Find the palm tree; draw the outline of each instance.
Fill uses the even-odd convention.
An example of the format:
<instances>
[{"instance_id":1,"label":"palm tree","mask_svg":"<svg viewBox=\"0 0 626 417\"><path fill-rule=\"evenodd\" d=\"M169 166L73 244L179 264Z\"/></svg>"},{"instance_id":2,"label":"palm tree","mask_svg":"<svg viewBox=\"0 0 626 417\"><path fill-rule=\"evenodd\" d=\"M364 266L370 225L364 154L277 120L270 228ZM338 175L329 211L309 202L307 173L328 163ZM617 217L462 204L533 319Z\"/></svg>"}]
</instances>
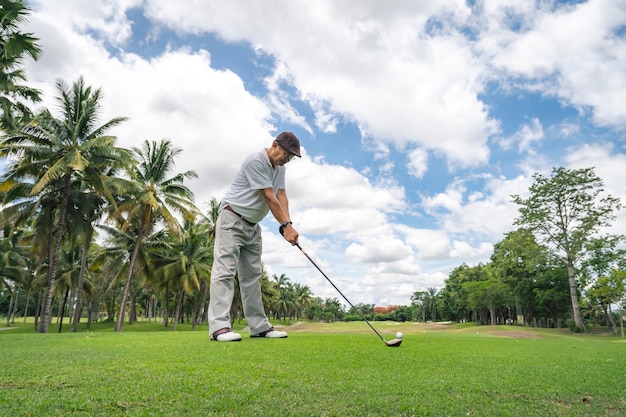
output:
<instances>
[{"instance_id":1,"label":"palm tree","mask_svg":"<svg viewBox=\"0 0 626 417\"><path fill-rule=\"evenodd\" d=\"M31 119L31 111L23 101L25 99L35 103L40 101L40 91L21 84L26 78L24 71L20 68L24 57L29 55L36 60L40 52L40 48L36 43L37 39L30 33L23 33L19 31L19 27L24 21L30 10L21 0L0 0L0 129L6 132L14 132Z\"/></svg>"},{"instance_id":2,"label":"palm tree","mask_svg":"<svg viewBox=\"0 0 626 417\"><path fill-rule=\"evenodd\" d=\"M304 313L307 319L318 322L323 319L324 301L321 297L314 297L313 298L310 304L306 309Z\"/></svg>"},{"instance_id":3,"label":"palm tree","mask_svg":"<svg viewBox=\"0 0 626 417\"><path fill-rule=\"evenodd\" d=\"M114 307L117 296L117 289L122 281L124 282L130 256L128 247L134 247L135 237L132 233L126 233L117 227L110 227L106 225L97 225L98 229L103 231L108 235L104 237L103 244L96 249L94 253L94 258L90 265L90 273L97 274L101 283L105 283L101 289L102 296L106 296L105 302L105 306L108 321L113 321L115 316L115 311Z\"/></svg>"},{"instance_id":4,"label":"palm tree","mask_svg":"<svg viewBox=\"0 0 626 417\"><path fill-rule=\"evenodd\" d=\"M278 296L271 305L272 310L278 319L283 319L290 315L295 310L295 306L292 285L289 278L283 273L279 276L273 275L275 286L278 290Z\"/></svg>"},{"instance_id":5,"label":"palm tree","mask_svg":"<svg viewBox=\"0 0 626 417\"><path fill-rule=\"evenodd\" d=\"M58 197L57 205L52 207L58 213L52 245L52 254L49 260L48 283L41 317L40 332L47 333L51 312L51 305L58 260L62 242L72 183L78 176L112 202L113 197L107 185L107 177L105 173L113 166L123 166L130 163L130 154L125 150L114 146L117 138L104 134L111 128L123 122L126 118L114 118L100 126L96 126L101 97L101 89L93 90L84 84L82 77L68 89L61 80L56 83L59 93L57 99L63 118L55 118L48 109L36 116L32 123L22 128L20 132L5 137L0 146L0 156L15 155L19 158L9 171L7 180L19 181L25 178L31 179L33 183L27 196L30 200L47 198L48 192Z\"/></svg>"},{"instance_id":6,"label":"palm tree","mask_svg":"<svg viewBox=\"0 0 626 417\"><path fill-rule=\"evenodd\" d=\"M21 287L26 286L28 271L27 266L29 262L26 248L20 245L20 236L24 232L20 230L13 234L8 228L4 228L3 236L0 240L0 288L3 284L11 294L11 300L7 314L7 326L11 320L13 307L17 305L17 295Z\"/></svg>"},{"instance_id":7,"label":"palm tree","mask_svg":"<svg viewBox=\"0 0 626 417\"><path fill-rule=\"evenodd\" d=\"M312 304L313 300L313 295L310 288L308 286L298 283L294 283L294 303L296 307L296 319L299 319L305 310Z\"/></svg>"},{"instance_id":8,"label":"palm tree","mask_svg":"<svg viewBox=\"0 0 626 417\"><path fill-rule=\"evenodd\" d=\"M185 295L200 291L202 282L208 282L213 260L213 254L209 245L208 232L208 226L206 222L194 222L186 220L181 240L175 239L171 236L165 240L162 248L154 253L155 258L152 262L155 269L155 274L161 282L171 284L173 289L177 289L178 300L174 320L174 331L180 319L179 315L182 308Z\"/></svg>"},{"instance_id":9,"label":"palm tree","mask_svg":"<svg viewBox=\"0 0 626 417\"><path fill-rule=\"evenodd\" d=\"M287 286L290 282L290 278L285 275L284 273L279 276L275 275L274 273L273 278L278 288L282 290L283 289L287 287Z\"/></svg>"},{"instance_id":10,"label":"palm tree","mask_svg":"<svg viewBox=\"0 0 626 417\"><path fill-rule=\"evenodd\" d=\"M103 215L107 202L105 198L97 192L93 191L77 192L71 206L76 208L73 212L72 219L74 223L74 234L78 237L82 239L82 246L78 281L76 287L78 292L77 295L75 308L71 326L71 332L76 332L83 310L83 301L84 285L88 271L88 267L87 263L94 234L94 223Z\"/></svg>"},{"instance_id":11,"label":"palm tree","mask_svg":"<svg viewBox=\"0 0 626 417\"><path fill-rule=\"evenodd\" d=\"M212 198L209 203L209 209L205 221L207 225L207 237L208 241L207 243L209 252L213 254L216 229L215 228L219 212L219 202L216 198ZM205 308L209 292L210 280L211 276L209 270L209 276L207 280L202 282L201 285L200 301L197 305L197 308L194 314L194 319L192 323L192 331L195 330L195 326L203 321L205 314Z\"/></svg>"},{"instance_id":12,"label":"palm tree","mask_svg":"<svg viewBox=\"0 0 626 417\"><path fill-rule=\"evenodd\" d=\"M55 284L55 292L63 297L59 306L58 323L58 333L62 332L63 321L66 313L66 307L72 288L76 287L80 268L80 261L79 248L76 235L72 235L71 238L65 241L60 256L58 270L58 278Z\"/></svg>"},{"instance_id":13,"label":"palm tree","mask_svg":"<svg viewBox=\"0 0 626 417\"><path fill-rule=\"evenodd\" d=\"M337 321L343 311L342 303L336 298L330 299L332 298L326 298L324 305L324 313L328 314L330 319L331 316L333 321Z\"/></svg>"},{"instance_id":14,"label":"palm tree","mask_svg":"<svg viewBox=\"0 0 626 417\"><path fill-rule=\"evenodd\" d=\"M261 288L262 299L265 312L269 316L271 312L273 303L278 299L280 293L277 286L275 282L270 280L267 271L264 266L259 280Z\"/></svg>"},{"instance_id":15,"label":"palm tree","mask_svg":"<svg viewBox=\"0 0 626 417\"><path fill-rule=\"evenodd\" d=\"M427 306L427 309L433 321L437 321L437 304L438 290L432 287L428 287L426 293L425 302Z\"/></svg>"},{"instance_id":16,"label":"palm tree","mask_svg":"<svg viewBox=\"0 0 626 417\"><path fill-rule=\"evenodd\" d=\"M279 295L272 305L272 309L276 317L280 320L284 320L288 317L291 317L293 312L295 311L296 306L293 300L293 294L289 287L285 287L279 291Z\"/></svg>"},{"instance_id":17,"label":"palm tree","mask_svg":"<svg viewBox=\"0 0 626 417\"><path fill-rule=\"evenodd\" d=\"M170 141L152 142L146 140L141 147L132 149L134 155L138 161L138 165L131 172L131 180L120 184L126 188L129 198L120 203L117 213L126 215L123 228L137 227L137 236L132 251L126 277L115 328L115 332L121 332L125 314L125 306L128 298L136 260L144 240L148 236L158 223L171 233L177 236L181 236L181 228L174 213L182 214L184 219L193 220L199 213L193 202L193 193L184 183L185 179L198 177L194 171L188 171L168 177L174 166L174 159L182 150L173 147Z\"/></svg>"},{"instance_id":18,"label":"palm tree","mask_svg":"<svg viewBox=\"0 0 626 417\"><path fill-rule=\"evenodd\" d=\"M108 235L105 241L105 245L98 250L92 265L109 284L106 290L107 293L115 298L117 288L124 283L130 267L131 254L137 243L138 226L123 231L121 227L111 227L99 224L98 228L105 231ZM165 231L158 231L146 237L136 254L134 268L134 277L139 278L141 285L156 291L159 284L151 272L153 268L151 264L152 253L164 244L165 236ZM134 321L133 306L131 302L131 313L129 317L129 322ZM115 315L111 313L109 317Z\"/></svg>"}]
</instances>

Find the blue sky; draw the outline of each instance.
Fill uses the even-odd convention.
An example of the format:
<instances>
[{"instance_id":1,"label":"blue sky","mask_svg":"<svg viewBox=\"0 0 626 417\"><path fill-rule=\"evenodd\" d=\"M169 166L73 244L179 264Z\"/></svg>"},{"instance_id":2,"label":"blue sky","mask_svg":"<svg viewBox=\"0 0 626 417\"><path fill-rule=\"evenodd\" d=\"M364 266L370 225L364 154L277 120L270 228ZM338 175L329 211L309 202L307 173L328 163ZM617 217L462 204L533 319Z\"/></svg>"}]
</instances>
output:
<instances>
[{"instance_id":1,"label":"blue sky","mask_svg":"<svg viewBox=\"0 0 626 417\"><path fill-rule=\"evenodd\" d=\"M121 115L131 119L114 131L121 146L136 146L145 140L169 139L183 150L177 164L179 171L194 169L200 177L190 184L201 209L212 198L221 198L245 155L270 145L272 138L283 130L294 131L302 141L304 156L288 165L287 181L292 219L306 249L353 303L409 304L412 293L430 287L441 288L449 272L457 266L488 261L494 245L512 228L517 211L509 195L526 193L536 171L548 175L553 167L595 167L610 193L626 202L625 162L626 116L626 0L554 1L356 1L342 0L246 2L140 0L32 1L28 29L41 39L42 59L26 63L29 81L45 92L46 106L52 108L57 78L70 84L80 76L104 92L102 122ZM309 286L317 297L340 297L299 252L281 239L271 215L264 222L264 261L269 271ZM626 215L620 213L613 232L626 233Z\"/></svg>"}]
</instances>

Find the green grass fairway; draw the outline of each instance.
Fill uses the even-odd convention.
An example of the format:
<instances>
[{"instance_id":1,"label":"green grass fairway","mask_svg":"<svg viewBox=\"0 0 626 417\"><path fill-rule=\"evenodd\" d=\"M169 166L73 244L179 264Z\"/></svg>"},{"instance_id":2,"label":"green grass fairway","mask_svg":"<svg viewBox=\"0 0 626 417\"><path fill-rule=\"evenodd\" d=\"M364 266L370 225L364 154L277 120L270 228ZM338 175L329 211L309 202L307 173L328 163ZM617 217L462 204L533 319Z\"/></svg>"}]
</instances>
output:
<instances>
[{"instance_id":1,"label":"green grass fairway","mask_svg":"<svg viewBox=\"0 0 626 417\"><path fill-rule=\"evenodd\" d=\"M185 325L176 332L146 322L125 327L121 334L97 325L92 332L39 334L21 329L0 331L0 356L2 360L0 410L1 416L543 416L626 416L626 342L612 336L582 336L556 330L537 330L518 327L445 326L373 322L387 339L393 339L397 330L405 333L404 341L399 348L389 348L362 322L350 323L317 324L299 323L286 327L290 338L279 340L250 339L245 332L242 343L211 343L205 326L191 333Z\"/></svg>"}]
</instances>

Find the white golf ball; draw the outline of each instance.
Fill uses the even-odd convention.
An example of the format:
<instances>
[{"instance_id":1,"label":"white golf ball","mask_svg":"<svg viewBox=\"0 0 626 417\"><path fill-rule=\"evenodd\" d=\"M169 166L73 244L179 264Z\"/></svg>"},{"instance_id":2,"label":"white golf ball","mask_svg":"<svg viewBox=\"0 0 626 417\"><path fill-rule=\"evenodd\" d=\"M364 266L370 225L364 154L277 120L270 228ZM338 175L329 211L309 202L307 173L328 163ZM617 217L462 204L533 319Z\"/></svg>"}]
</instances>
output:
<instances>
[{"instance_id":1,"label":"white golf ball","mask_svg":"<svg viewBox=\"0 0 626 417\"><path fill-rule=\"evenodd\" d=\"M397 332L396 337L396 338L401 339L403 338L403 333L401 332Z\"/></svg>"}]
</instances>

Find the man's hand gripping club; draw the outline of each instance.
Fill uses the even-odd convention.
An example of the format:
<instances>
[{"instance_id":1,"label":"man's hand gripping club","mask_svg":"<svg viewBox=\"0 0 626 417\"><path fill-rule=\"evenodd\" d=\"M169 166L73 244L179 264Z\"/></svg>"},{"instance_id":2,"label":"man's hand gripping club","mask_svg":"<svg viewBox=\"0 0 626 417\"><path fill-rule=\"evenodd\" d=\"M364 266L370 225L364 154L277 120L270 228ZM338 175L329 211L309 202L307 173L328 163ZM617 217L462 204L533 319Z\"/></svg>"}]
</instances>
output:
<instances>
[{"instance_id":1,"label":"man's hand gripping club","mask_svg":"<svg viewBox=\"0 0 626 417\"><path fill-rule=\"evenodd\" d=\"M299 235L297 231L293 228L292 223L293 222L289 221L284 223L279 227L279 230L281 234L285 239L286 240L293 245L297 245L298 243L298 239Z\"/></svg>"}]
</instances>

